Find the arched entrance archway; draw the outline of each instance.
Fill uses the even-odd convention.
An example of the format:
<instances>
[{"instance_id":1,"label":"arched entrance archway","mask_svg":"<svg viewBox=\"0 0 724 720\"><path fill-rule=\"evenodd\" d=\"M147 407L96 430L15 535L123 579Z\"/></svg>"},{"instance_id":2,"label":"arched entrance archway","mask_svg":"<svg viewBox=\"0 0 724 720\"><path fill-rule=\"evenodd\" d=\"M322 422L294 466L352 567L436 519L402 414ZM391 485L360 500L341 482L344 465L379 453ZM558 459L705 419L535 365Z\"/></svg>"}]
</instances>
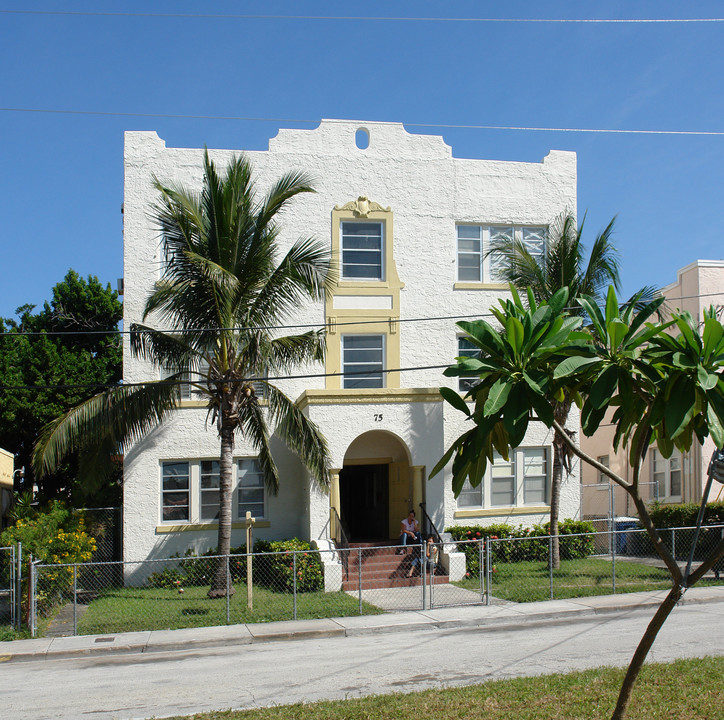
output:
<instances>
[{"instance_id":1,"label":"arched entrance archway","mask_svg":"<svg viewBox=\"0 0 724 720\"><path fill-rule=\"evenodd\" d=\"M401 519L406 516L410 509L416 509L423 500L422 468L411 467L409 450L400 438L386 431L371 431L361 435L352 442L345 455L343 468L339 472L338 512L349 541L369 541L394 539L398 536Z\"/></svg>"}]
</instances>

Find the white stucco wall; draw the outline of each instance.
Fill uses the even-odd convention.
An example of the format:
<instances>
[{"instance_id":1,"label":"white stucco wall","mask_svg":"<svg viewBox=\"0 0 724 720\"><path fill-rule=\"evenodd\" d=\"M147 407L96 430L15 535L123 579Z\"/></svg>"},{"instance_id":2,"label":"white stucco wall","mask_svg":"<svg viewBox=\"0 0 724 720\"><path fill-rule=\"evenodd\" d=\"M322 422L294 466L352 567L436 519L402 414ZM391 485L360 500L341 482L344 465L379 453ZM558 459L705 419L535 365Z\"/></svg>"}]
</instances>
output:
<instances>
[{"instance_id":1,"label":"white stucco wall","mask_svg":"<svg viewBox=\"0 0 724 720\"><path fill-rule=\"evenodd\" d=\"M330 240L332 209L363 195L394 212L394 248L396 268L404 286L400 292L400 368L450 363L457 353L457 337L452 319L404 323L407 318L456 316L486 313L504 291L497 289L456 290L456 222L546 226L562 213L576 211L576 154L552 150L542 162L520 163L456 158L440 137L408 133L400 124L324 120L315 130L280 130L266 151L247 151L261 192L286 171L303 170L313 178L316 194L296 197L281 219L281 241L284 248L303 235ZM170 148L153 132L128 132L125 141L124 255L125 272L124 325L141 320L143 304L160 272L159 235L153 223L154 175L164 183L200 188L203 150ZM205 411L199 408L182 408L174 418L125 455L125 554L130 559L182 551L191 544L201 549L215 544L215 528L201 533L155 534L160 521L159 467L162 460L218 457L218 441L214 428L204 429ZM311 405L305 410L320 426L329 441L333 467L341 467L349 444L367 430L387 430L401 439L409 452L411 464L430 470L463 427L463 416L440 402L390 403L367 404ZM257 536L317 538L329 518L329 498L308 489L308 482L297 461L288 455L283 460L281 495L269 500L270 528L257 530ZM427 509L439 525L458 524L448 472L426 481ZM435 388L444 383L454 386L454 380L443 378L438 368L401 373L401 388ZM127 338L124 347L124 379L134 383L159 376L156 368L131 356ZM308 389L324 389L325 378L287 380L278 384L294 399ZM562 517L578 513L578 472L564 489ZM325 320L323 304L300 307L292 322L322 325ZM549 443L550 436L534 428L524 442L528 445ZM362 151L355 146L355 132L362 127L369 131L369 147ZM236 151L209 150L210 157L223 167ZM517 515L514 523L538 522L544 517ZM240 440L236 455L252 454ZM382 424L372 418L384 404ZM232 543L240 542L241 531L236 531Z\"/></svg>"}]
</instances>

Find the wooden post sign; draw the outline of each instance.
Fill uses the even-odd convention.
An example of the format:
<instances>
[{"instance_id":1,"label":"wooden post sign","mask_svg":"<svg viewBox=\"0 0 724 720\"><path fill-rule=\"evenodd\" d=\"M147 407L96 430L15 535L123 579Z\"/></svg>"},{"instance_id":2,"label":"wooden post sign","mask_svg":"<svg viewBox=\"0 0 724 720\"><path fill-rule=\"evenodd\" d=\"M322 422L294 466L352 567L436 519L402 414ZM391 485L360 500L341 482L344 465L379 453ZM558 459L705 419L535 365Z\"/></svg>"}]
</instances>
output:
<instances>
[{"instance_id":1,"label":"wooden post sign","mask_svg":"<svg viewBox=\"0 0 724 720\"><path fill-rule=\"evenodd\" d=\"M255 522L250 511L247 511L245 519L246 533L247 567L247 606L249 610L253 610L253 589L252 566L252 551L253 547L252 540L252 528Z\"/></svg>"}]
</instances>

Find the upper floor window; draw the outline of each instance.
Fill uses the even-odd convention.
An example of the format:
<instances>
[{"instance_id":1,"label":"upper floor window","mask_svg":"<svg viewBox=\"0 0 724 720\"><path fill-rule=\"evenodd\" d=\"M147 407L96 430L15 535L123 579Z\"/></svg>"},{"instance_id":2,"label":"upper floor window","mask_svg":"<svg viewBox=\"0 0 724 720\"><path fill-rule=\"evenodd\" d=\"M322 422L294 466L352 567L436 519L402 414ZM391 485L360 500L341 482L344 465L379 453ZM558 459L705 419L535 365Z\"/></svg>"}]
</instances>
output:
<instances>
[{"instance_id":1,"label":"upper floor window","mask_svg":"<svg viewBox=\"0 0 724 720\"><path fill-rule=\"evenodd\" d=\"M382 222L367 222L341 221L341 232L342 280L384 280L384 231Z\"/></svg>"},{"instance_id":2,"label":"upper floor window","mask_svg":"<svg viewBox=\"0 0 724 720\"><path fill-rule=\"evenodd\" d=\"M384 335L344 335L342 339L342 353L343 387L347 389L352 388L384 388Z\"/></svg>"},{"instance_id":3,"label":"upper floor window","mask_svg":"<svg viewBox=\"0 0 724 720\"><path fill-rule=\"evenodd\" d=\"M678 449L674 449L672 455L667 459L656 449L651 450L652 476L658 499L680 500L682 496L683 472L683 461L682 454Z\"/></svg>"},{"instance_id":4,"label":"upper floor window","mask_svg":"<svg viewBox=\"0 0 724 720\"><path fill-rule=\"evenodd\" d=\"M545 260L547 229L543 227L515 226L491 226L458 224L457 229L457 280L461 282L499 282L502 276L503 260L499 255L486 255L492 245L500 241L508 242L519 241L539 263Z\"/></svg>"},{"instance_id":5,"label":"upper floor window","mask_svg":"<svg viewBox=\"0 0 724 720\"><path fill-rule=\"evenodd\" d=\"M194 390L190 383L191 381L199 383L203 380L203 376L208 375L209 366L207 360L202 360L198 368L189 373L185 373L179 383L180 400L199 399L200 393ZM161 367L160 372L160 378L162 381L178 372L172 368L166 367Z\"/></svg>"},{"instance_id":6,"label":"upper floor window","mask_svg":"<svg viewBox=\"0 0 724 720\"><path fill-rule=\"evenodd\" d=\"M488 466L482 481L478 487L474 488L466 481L457 500L458 509L475 507L486 508L537 506L548 504L549 482L550 472L548 458L549 450L545 447L519 447L511 451L509 461L496 453L494 462Z\"/></svg>"},{"instance_id":7,"label":"upper floor window","mask_svg":"<svg viewBox=\"0 0 724 720\"><path fill-rule=\"evenodd\" d=\"M460 336L458 339L458 357L478 357L480 350L470 340L465 337ZM458 382L458 386L459 392L467 392L475 383L477 379L477 374L470 377L459 377Z\"/></svg>"}]
</instances>

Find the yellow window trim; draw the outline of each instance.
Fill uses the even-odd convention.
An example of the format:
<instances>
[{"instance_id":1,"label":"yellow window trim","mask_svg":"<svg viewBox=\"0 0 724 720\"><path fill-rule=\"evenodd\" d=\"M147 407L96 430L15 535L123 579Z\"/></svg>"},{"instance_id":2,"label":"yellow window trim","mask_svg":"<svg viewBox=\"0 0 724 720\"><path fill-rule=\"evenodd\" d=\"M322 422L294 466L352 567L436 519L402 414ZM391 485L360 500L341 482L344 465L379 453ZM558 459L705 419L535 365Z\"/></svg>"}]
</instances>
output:
<instances>
[{"instance_id":1,"label":"yellow window trim","mask_svg":"<svg viewBox=\"0 0 724 720\"><path fill-rule=\"evenodd\" d=\"M342 389L342 335L384 335L384 368L398 368L400 364L400 337L398 329L400 314L400 291L404 286L399 277L394 258L394 220L391 208L387 208L361 195L357 199L335 207L332 212L332 256L335 260L339 278L325 302L325 313L327 329L327 349L325 365L327 389ZM341 278L341 223L345 221L360 221L381 222L384 226L384 237L383 260L385 277L381 280L353 280ZM385 297L391 301L391 309L335 308L334 298L339 296ZM400 372L384 373L384 389L400 387Z\"/></svg>"},{"instance_id":2,"label":"yellow window trim","mask_svg":"<svg viewBox=\"0 0 724 720\"><path fill-rule=\"evenodd\" d=\"M187 524L163 525L156 526L155 534L164 534L182 532L187 532L218 531L218 523L189 523ZM271 527L270 521L262 520L257 520L254 524L253 528L267 528ZM245 522L232 522L231 529L246 529Z\"/></svg>"},{"instance_id":3,"label":"yellow window trim","mask_svg":"<svg viewBox=\"0 0 724 720\"><path fill-rule=\"evenodd\" d=\"M508 290L509 286L505 283L468 282L455 282L453 286L453 290Z\"/></svg>"},{"instance_id":4,"label":"yellow window trim","mask_svg":"<svg viewBox=\"0 0 724 720\"><path fill-rule=\"evenodd\" d=\"M296 401L297 406L302 410L311 405L331 405L385 403L393 404L417 402L442 402L443 399L437 388L407 388L401 389L376 388L372 389L317 389L305 390Z\"/></svg>"},{"instance_id":5,"label":"yellow window trim","mask_svg":"<svg viewBox=\"0 0 724 720\"><path fill-rule=\"evenodd\" d=\"M512 507L506 508L484 509L458 510L454 512L454 518L498 517L528 515L546 513L550 513L550 506L530 506L526 507Z\"/></svg>"}]
</instances>

